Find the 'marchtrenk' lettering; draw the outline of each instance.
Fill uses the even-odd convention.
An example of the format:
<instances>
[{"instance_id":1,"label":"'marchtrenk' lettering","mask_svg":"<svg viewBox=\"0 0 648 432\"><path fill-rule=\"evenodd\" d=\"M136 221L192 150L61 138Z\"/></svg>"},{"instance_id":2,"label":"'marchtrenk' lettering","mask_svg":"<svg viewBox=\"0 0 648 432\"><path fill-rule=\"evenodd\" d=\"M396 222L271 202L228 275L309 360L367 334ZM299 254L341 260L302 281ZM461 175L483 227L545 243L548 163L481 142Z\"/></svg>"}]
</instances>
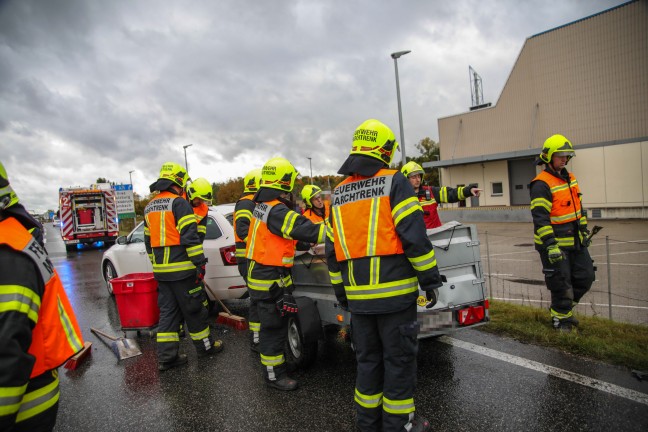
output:
<instances>
[{"instance_id":1,"label":"'marchtrenk' lettering","mask_svg":"<svg viewBox=\"0 0 648 432\"><path fill-rule=\"evenodd\" d=\"M357 181L338 186L334 191L332 201L332 205L342 205L346 203L390 195L391 187L392 177L381 176Z\"/></svg>"}]
</instances>

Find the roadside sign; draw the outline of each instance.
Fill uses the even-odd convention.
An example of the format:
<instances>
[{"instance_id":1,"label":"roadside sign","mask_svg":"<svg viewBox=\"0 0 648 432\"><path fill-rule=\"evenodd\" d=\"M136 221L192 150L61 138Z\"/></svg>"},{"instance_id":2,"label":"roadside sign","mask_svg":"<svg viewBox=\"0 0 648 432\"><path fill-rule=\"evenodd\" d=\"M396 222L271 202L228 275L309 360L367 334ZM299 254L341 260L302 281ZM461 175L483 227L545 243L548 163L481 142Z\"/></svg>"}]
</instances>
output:
<instances>
[{"instance_id":1,"label":"roadside sign","mask_svg":"<svg viewBox=\"0 0 648 432\"><path fill-rule=\"evenodd\" d=\"M116 196L117 212L119 218L135 218L135 213L133 192L133 188L131 184L122 184L120 185L114 185L115 194Z\"/></svg>"}]
</instances>

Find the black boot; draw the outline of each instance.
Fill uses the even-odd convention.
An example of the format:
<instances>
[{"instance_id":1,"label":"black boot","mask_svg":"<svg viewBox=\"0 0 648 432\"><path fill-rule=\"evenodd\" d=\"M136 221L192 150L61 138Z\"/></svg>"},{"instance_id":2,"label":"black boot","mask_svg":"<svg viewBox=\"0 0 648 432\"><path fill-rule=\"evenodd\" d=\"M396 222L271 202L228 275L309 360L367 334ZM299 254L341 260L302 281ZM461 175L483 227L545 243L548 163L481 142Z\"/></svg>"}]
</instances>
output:
<instances>
[{"instance_id":1,"label":"black boot","mask_svg":"<svg viewBox=\"0 0 648 432\"><path fill-rule=\"evenodd\" d=\"M224 347L223 343L221 340L217 340L212 343L212 347L208 350L204 351L197 351L197 355L199 358L210 357L222 351Z\"/></svg>"},{"instance_id":2,"label":"black boot","mask_svg":"<svg viewBox=\"0 0 648 432\"><path fill-rule=\"evenodd\" d=\"M186 354L179 354L174 360L170 361L162 362L158 362L158 369L161 371L165 371L170 369L187 363L188 359Z\"/></svg>"},{"instance_id":3,"label":"black boot","mask_svg":"<svg viewBox=\"0 0 648 432\"><path fill-rule=\"evenodd\" d=\"M298 386L297 381L285 375L275 380L270 380L266 378L266 385L273 388L284 391L290 391L295 390Z\"/></svg>"}]
</instances>

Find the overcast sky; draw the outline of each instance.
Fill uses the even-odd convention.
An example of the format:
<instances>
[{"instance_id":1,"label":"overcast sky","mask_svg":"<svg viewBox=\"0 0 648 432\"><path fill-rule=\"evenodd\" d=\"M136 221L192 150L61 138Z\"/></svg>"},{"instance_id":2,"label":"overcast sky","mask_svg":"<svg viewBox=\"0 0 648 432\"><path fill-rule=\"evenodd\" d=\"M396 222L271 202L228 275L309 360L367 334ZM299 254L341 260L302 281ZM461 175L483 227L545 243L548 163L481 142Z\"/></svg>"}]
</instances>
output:
<instances>
[{"instance_id":1,"label":"overcast sky","mask_svg":"<svg viewBox=\"0 0 648 432\"><path fill-rule=\"evenodd\" d=\"M413 144L428 136L438 142L437 118L466 111L471 103L468 69L470 64L482 77L485 101L495 104L527 37L624 3L610 0L466 1L301 0L244 1L176 1L0 0L0 158L8 171L12 185L27 208L39 212L57 208L59 186L89 185L99 177L128 184L130 170L136 193L146 194L165 160L184 164L183 145L193 144L186 150L190 176L216 182L242 176L274 155L289 158L304 177L310 174L308 157L312 158L313 175L335 174L350 150L352 133L361 122L372 117L385 122L400 138L394 67L390 52L412 50L398 61L406 151L409 156L419 155Z\"/></svg>"}]
</instances>

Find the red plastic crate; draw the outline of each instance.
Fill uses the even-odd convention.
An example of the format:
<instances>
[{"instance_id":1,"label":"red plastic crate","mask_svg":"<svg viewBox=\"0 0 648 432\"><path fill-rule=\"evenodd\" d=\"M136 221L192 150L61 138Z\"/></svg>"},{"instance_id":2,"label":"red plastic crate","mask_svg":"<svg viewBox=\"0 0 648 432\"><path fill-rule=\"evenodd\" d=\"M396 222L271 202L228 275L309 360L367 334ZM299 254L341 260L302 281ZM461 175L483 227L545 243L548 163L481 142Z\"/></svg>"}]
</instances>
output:
<instances>
[{"instance_id":1,"label":"red plastic crate","mask_svg":"<svg viewBox=\"0 0 648 432\"><path fill-rule=\"evenodd\" d=\"M158 325L160 312L157 301L157 282L154 278L152 273L133 273L121 277L112 279L111 282L115 296L122 329L133 328L146 328Z\"/></svg>"}]
</instances>

